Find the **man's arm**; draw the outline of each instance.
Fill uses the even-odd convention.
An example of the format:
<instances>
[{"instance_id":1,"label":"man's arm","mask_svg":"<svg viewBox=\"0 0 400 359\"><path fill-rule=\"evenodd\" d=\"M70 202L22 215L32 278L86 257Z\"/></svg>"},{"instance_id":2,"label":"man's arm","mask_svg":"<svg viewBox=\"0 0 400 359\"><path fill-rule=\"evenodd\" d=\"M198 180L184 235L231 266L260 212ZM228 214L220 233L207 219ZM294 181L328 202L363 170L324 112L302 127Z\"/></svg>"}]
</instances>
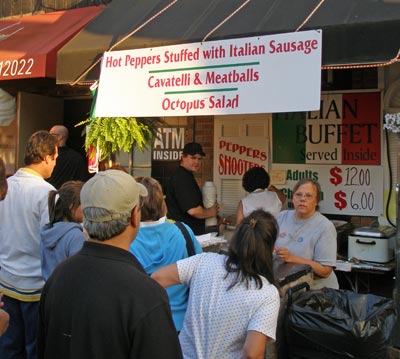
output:
<instances>
[{"instance_id":1,"label":"man's arm","mask_svg":"<svg viewBox=\"0 0 400 359\"><path fill-rule=\"evenodd\" d=\"M200 205L194 208L189 209L187 212L189 215L198 219L204 219L208 218L215 217L218 215L218 204L214 204L213 206L209 208L205 208L201 206Z\"/></svg>"},{"instance_id":2,"label":"man's arm","mask_svg":"<svg viewBox=\"0 0 400 359\"><path fill-rule=\"evenodd\" d=\"M2 309L0 309L0 336L5 333L6 330L8 326L9 322L9 314L5 311Z\"/></svg>"},{"instance_id":3,"label":"man's arm","mask_svg":"<svg viewBox=\"0 0 400 359\"><path fill-rule=\"evenodd\" d=\"M8 313L2 309L0 309L0 337L5 332L8 326L9 322L9 318L10 318ZM4 306L4 302L2 300L3 295L4 294L0 293L0 307L2 307Z\"/></svg>"}]
</instances>

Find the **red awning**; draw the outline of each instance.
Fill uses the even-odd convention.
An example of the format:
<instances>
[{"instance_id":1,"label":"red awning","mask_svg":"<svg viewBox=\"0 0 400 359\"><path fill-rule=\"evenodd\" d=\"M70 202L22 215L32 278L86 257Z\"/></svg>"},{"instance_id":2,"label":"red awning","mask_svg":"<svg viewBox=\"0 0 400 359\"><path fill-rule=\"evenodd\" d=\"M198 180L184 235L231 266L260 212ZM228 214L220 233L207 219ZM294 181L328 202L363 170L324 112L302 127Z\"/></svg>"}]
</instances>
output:
<instances>
[{"instance_id":1,"label":"red awning","mask_svg":"<svg viewBox=\"0 0 400 359\"><path fill-rule=\"evenodd\" d=\"M103 10L105 6L93 6L82 8L29 16L0 20L0 80L5 80L31 78L42 78L47 77L52 78L56 78L56 69L57 51L79 31Z\"/></svg>"}]
</instances>

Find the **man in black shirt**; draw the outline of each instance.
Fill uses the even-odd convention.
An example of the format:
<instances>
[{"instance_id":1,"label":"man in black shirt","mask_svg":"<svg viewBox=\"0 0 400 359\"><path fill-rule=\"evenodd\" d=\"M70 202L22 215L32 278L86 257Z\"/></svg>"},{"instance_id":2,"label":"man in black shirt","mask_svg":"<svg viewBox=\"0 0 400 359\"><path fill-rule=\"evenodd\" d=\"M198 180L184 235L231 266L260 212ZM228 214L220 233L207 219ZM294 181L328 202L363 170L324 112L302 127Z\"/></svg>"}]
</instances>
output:
<instances>
[{"instance_id":1,"label":"man in black shirt","mask_svg":"<svg viewBox=\"0 0 400 359\"><path fill-rule=\"evenodd\" d=\"M58 156L56 164L51 176L47 181L53 185L56 189L60 188L62 184L70 180L75 180L86 181L89 177L84 158L76 151L72 148L68 147L66 143L68 139L69 133L68 129L64 126L60 125L56 125L51 128L49 132L57 137L58 143L57 142L58 150Z\"/></svg>"},{"instance_id":2,"label":"man in black shirt","mask_svg":"<svg viewBox=\"0 0 400 359\"><path fill-rule=\"evenodd\" d=\"M167 217L174 220L183 222L190 226L193 231L197 236L205 233L205 219L218 216L218 205L216 204L209 208L204 208L202 194L193 174L200 170L201 162L205 154L200 144L193 142L185 145L183 150L179 168L175 174L170 179L166 192L166 201L168 212Z\"/></svg>"},{"instance_id":3,"label":"man in black shirt","mask_svg":"<svg viewBox=\"0 0 400 359\"><path fill-rule=\"evenodd\" d=\"M70 257L57 267L44 286L40 304L38 342L38 358L43 359L86 359L90 358L103 359L172 359L183 358L172 318L167 293L147 275L138 261L129 251L130 244L137 235L140 222L140 196L147 196L147 191L144 186L136 182L132 176L120 170L107 170L97 174L84 185L81 192L81 203L85 218L84 225L90 237L80 252Z\"/></svg>"}]
</instances>

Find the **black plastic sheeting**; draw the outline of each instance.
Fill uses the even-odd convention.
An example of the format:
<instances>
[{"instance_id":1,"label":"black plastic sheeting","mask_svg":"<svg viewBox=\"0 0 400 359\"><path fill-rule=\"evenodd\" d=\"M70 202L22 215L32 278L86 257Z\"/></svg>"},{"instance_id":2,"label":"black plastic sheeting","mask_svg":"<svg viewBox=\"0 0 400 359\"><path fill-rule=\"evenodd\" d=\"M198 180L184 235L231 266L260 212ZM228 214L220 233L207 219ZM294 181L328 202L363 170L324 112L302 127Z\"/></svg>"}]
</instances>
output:
<instances>
[{"instance_id":1,"label":"black plastic sheeting","mask_svg":"<svg viewBox=\"0 0 400 359\"><path fill-rule=\"evenodd\" d=\"M337 290L325 288L321 290L303 292L292 304L288 309L285 322L286 340L288 346L290 359L334 359L346 358L381 359L386 358L390 337L397 318L394 300L370 294L359 294L351 291Z\"/></svg>"}]
</instances>

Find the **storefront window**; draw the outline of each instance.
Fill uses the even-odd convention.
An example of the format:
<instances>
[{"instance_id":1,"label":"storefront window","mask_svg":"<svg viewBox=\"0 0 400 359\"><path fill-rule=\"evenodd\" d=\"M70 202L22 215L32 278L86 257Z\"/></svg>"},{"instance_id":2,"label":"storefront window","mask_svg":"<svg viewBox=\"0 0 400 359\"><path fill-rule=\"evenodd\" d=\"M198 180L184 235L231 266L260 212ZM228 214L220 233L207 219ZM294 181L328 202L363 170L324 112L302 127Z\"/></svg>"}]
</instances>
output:
<instances>
[{"instance_id":1,"label":"storefront window","mask_svg":"<svg viewBox=\"0 0 400 359\"><path fill-rule=\"evenodd\" d=\"M343 90L366 89L371 89L378 88L378 71L376 66L371 68L350 69L330 70L322 70L321 85L323 91Z\"/></svg>"}]
</instances>

